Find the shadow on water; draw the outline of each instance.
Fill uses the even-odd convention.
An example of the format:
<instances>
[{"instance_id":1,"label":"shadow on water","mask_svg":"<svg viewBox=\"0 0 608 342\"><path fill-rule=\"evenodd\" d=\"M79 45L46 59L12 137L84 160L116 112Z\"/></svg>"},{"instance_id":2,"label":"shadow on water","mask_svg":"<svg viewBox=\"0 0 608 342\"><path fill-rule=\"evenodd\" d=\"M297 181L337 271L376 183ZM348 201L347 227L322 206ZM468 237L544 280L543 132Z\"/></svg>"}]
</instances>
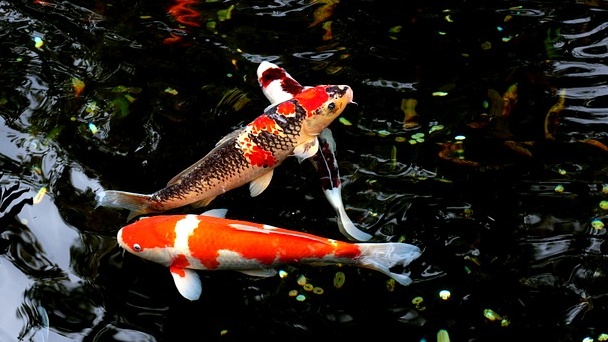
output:
<instances>
[{"instance_id":1,"label":"shadow on water","mask_svg":"<svg viewBox=\"0 0 608 342\"><path fill-rule=\"evenodd\" d=\"M194 334L201 340L351 338L371 334L390 341L432 341L443 328L454 341L511 341L539 334L552 341L606 340L607 297L606 224L608 219L606 61L606 12L601 2L511 2L493 6L483 2L408 2L390 5L363 1L223 1L0 1L0 286L0 341L182 341ZM414 283L405 288L371 271L334 266L321 268L299 265L287 267L288 277L259 279L229 272L201 273L204 290L200 301L188 302L179 295L166 268L123 254L116 244L115 233L126 222L127 212L95 207L94 194L105 187L145 193L159 189L174 175L197 160L224 135L254 118L268 105L257 85L255 70L263 59L282 65L303 84L350 84L356 101L331 128L336 141L346 210L357 226L374 235L374 242L405 240L424 249L424 254L409 267ZM210 208L228 208L230 217L277 225L339 239L334 210L327 204L312 166L289 159L276 171L270 188L253 200L244 189L236 189L214 200ZM299 282L301 275L322 292L307 292ZM334 284L343 275L344 287ZM198 212L189 207L175 212Z\"/></svg>"}]
</instances>

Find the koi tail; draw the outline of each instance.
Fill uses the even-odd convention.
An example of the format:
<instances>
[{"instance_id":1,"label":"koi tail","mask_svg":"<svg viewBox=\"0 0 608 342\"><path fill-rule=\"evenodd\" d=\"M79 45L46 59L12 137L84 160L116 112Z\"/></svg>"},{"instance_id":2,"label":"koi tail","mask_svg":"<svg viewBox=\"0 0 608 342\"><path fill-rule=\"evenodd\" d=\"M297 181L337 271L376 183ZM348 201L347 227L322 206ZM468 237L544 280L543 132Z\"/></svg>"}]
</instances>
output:
<instances>
[{"instance_id":1,"label":"koi tail","mask_svg":"<svg viewBox=\"0 0 608 342\"><path fill-rule=\"evenodd\" d=\"M395 273L390 271L390 268L398 265L404 267L408 265L415 259L421 255L421 250L416 246L404 243L358 243L357 245L361 252L361 256L358 260L358 265L381 272L392 278L402 285L408 285L412 283L409 273Z\"/></svg>"},{"instance_id":2,"label":"koi tail","mask_svg":"<svg viewBox=\"0 0 608 342\"><path fill-rule=\"evenodd\" d=\"M109 190L103 191L97 194L97 202L98 206L101 206L113 208L126 209L130 210L128 220L140 215L146 214L154 211L148 206L148 200L151 195L147 195L120 191Z\"/></svg>"},{"instance_id":3,"label":"koi tail","mask_svg":"<svg viewBox=\"0 0 608 342\"><path fill-rule=\"evenodd\" d=\"M326 197L332 205L338 215L338 226L341 233L346 236L349 240L360 241L369 241L373 236L361 230L355 226L348 216L345 210L342 200L341 191L341 187L337 187L331 189L323 190Z\"/></svg>"}]
</instances>

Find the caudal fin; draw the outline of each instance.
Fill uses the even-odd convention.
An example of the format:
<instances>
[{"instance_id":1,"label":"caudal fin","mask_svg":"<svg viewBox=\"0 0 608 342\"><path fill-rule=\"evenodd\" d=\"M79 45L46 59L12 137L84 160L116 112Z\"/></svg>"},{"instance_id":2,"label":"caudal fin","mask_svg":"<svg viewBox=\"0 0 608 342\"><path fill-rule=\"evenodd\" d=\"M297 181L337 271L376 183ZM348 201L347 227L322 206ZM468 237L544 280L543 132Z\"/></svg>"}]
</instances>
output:
<instances>
[{"instance_id":1,"label":"caudal fin","mask_svg":"<svg viewBox=\"0 0 608 342\"><path fill-rule=\"evenodd\" d=\"M349 240L360 241L369 241L373 236L361 230L355 226L348 216L345 210L342 199L341 194L341 187L333 188L332 189L324 190L324 194L330 203L334 208L338 216L338 226L341 233L346 236Z\"/></svg>"},{"instance_id":2,"label":"caudal fin","mask_svg":"<svg viewBox=\"0 0 608 342\"><path fill-rule=\"evenodd\" d=\"M152 212L155 212L148 206L150 195L141 194L112 190L108 190L106 191L102 191L97 194L97 202L98 206L101 206L113 208L126 209L131 210L128 219L129 220L137 216Z\"/></svg>"},{"instance_id":3,"label":"caudal fin","mask_svg":"<svg viewBox=\"0 0 608 342\"><path fill-rule=\"evenodd\" d=\"M409 285L412 281L408 273L399 273L391 272L390 268L397 266L405 267L421 255L421 250L416 246L404 243L398 243L358 243L362 255L358 262L360 266L375 270L385 274L403 285Z\"/></svg>"}]
</instances>

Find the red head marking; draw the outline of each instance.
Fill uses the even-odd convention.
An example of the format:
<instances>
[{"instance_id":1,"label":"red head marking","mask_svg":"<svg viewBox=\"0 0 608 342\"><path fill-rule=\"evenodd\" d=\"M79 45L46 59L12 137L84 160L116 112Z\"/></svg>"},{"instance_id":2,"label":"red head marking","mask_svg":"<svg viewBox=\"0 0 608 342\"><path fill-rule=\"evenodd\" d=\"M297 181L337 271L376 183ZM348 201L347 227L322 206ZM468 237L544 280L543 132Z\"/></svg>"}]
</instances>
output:
<instances>
[{"instance_id":1,"label":"red head marking","mask_svg":"<svg viewBox=\"0 0 608 342\"><path fill-rule=\"evenodd\" d=\"M124 243L131 249L136 243L142 248L138 251L142 251L148 248L165 248L169 242L172 243L175 241L176 235L174 227L179 217L177 216L174 217L168 216L167 217L150 219L145 218L131 224L123 228L121 236Z\"/></svg>"},{"instance_id":2,"label":"red head marking","mask_svg":"<svg viewBox=\"0 0 608 342\"><path fill-rule=\"evenodd\" d=\"M317 109L323 105L329 98L327 91L325 90L325 86L319 86L307 89L295 96L294 98L297 99L301 106L305 108L309 113Z\"/></svg>"}]
</instances>

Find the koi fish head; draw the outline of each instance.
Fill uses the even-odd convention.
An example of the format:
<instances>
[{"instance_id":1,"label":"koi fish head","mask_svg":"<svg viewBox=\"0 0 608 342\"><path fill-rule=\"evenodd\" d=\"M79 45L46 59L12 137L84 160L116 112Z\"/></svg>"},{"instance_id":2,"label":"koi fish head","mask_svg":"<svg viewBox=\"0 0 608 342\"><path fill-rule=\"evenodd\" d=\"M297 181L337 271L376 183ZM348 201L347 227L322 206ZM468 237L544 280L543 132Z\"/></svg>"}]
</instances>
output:
<instances>
[{"instance_id":1,"label":"koi fish head","mask_svg":"<svg viewBox=\"0 0 608 342\"><path fill-rule=\"evenodd\" d=\"M165 216L158 216L147 218L145 217L120 229L117 234L117 241L120 246L128 252L144 259L168 266L172 264L174 259L172 251L175 239L175 222L172 218Z\"/></svg>"},{"instance_id":2,"label":"koi fish head","mask_svg":"<svg viewBox=\"0 0 608 342\"><path fill-rule=\"evenodd\" d=\"M307 114L303 124L303 133L313 136L316 136L341 114L349 103L353 103L353 89L346 85L320 85L303 90L293 98L306 110Z\"/></svg>"}]
</instances>

